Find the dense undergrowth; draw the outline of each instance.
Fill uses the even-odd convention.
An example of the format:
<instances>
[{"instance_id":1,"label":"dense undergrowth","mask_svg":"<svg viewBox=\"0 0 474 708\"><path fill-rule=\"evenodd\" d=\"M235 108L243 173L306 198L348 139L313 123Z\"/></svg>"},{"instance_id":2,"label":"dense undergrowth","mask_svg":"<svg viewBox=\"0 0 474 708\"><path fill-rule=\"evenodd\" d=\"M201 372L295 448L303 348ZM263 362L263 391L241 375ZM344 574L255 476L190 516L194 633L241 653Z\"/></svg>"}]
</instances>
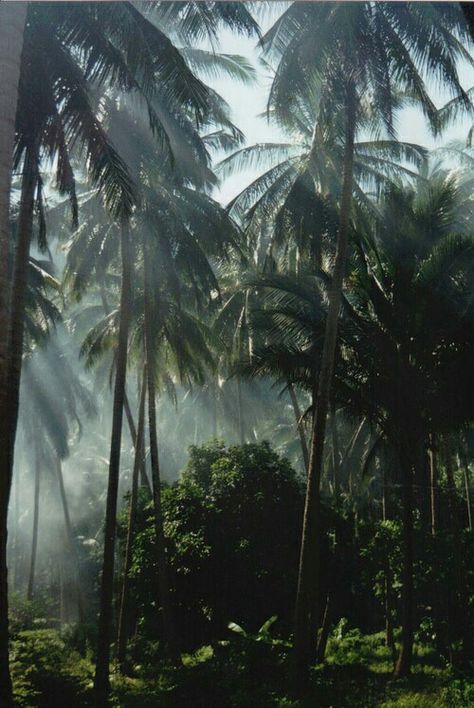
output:
<instances>
[{"instance_id":1,"label":"dense undergrowth","mask_svg":"<svg viewBox=\"0 0 474 708\"><path fill-rule=\"evenodd\" d=\"M413 673L406 681L391 681L392 660L390 650L385 646L383 634L362 635L358 629L349 629L341 622L330 637L325 665L312 668L309 690L303 698L291 698L289 674L289 644L271 637L271 627L265 627L258 634L249 635L236 624L226 640L202 647L192 654L183 655L181 667L175 668L165 664L158 657L158 647L151 644L143 654L143 664L134 664L127 678L112 673L112 690L110 705L145 708L155 706L211 707L238 706L318 706L348 708L379 706L385 708L461 708L474 706L474 680L453 671L451 667L438 659L432 647L426 644L416 644ZM41 628L19 631L12 642L12 667L16 704L22 707L55 708L93 705L92 685L93 675L92 649L77 630Z\"/></svg>"}]
</instances>

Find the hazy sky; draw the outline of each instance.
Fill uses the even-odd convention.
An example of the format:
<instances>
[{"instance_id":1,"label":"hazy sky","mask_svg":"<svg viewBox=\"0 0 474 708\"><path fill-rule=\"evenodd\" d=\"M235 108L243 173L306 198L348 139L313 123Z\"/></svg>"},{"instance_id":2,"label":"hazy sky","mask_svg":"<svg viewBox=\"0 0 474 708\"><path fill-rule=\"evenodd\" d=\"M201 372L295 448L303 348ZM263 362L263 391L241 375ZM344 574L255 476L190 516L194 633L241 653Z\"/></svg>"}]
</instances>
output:
<instances>
[{"instance_id":1,"label":"hazy sky","mask_svg":"<svg viewBox=\"0 0 474 708\"><path fill-rule=\"evenodd\" d=\"M250 39L238 36L229 31L223 31L219 52L244 55L251 60L257 71L257 81L252 85L243 85L237 82L225 79L208 81L225 99L231 107L235 124L244 132L248 144L277 141L282 137L276 128L268 124L265 117L258 117L265 110L270 80L266 71L259 63L259 53L255 38ZM444 144L455 139L465 140L472 122L468 119L461 120L447 130L441 139L435 142L420 111L415 109L406 109L400 115L398 126L398 136L400 140L417 143L429 148ZM217 198L226 203L259 174L253 171L236 174L225 180L217 194ZM474 70L466 64L460 67L460 75L464 88L474 87ZM285 3L274 3L274 13L260 19L263 30L267 29L278 16ZM451 96L440 94L433 86L431 95L437 105L442 106Z\"/></svg>"}]
</instances>

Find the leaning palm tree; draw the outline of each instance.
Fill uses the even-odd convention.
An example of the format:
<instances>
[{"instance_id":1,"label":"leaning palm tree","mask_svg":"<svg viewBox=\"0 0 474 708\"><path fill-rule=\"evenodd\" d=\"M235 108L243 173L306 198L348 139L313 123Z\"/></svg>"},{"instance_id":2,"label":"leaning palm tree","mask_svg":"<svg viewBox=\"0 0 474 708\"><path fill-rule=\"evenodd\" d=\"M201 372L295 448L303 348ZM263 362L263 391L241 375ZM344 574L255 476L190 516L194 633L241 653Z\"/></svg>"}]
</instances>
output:
<instances>
[{"instance_id":1,"label":"leaning palm tree","mask_svg":"<svg viewBox=\"0 0 474 708\"><path fill-rule=\"evenodd\" d=\"M313 118L315 139L339 114L343 119L338 138L342 148L341 183L339 204L340 214L335 258L329 293L329 305L317 393L317 407L314 415L296 605L294 650L297 671L303 679L310 659L315 627L318 623L317 597L320 571L314 565L321 539L319 491L327 415L330 396L343 284L346 269L351 205L354 186L354 161L356 134L368 114L372 125L382 125L390 135L394 135L394 111L398 104L397 94L401 90L415 98L434 126L437 114L419 71L428 65L432 74L455 94L463 94L456 67L456 59L467 54L457 37L470 41L461 8L453 5L357 2L349 4L337 3L293 3L261 40L262 48L277 65L268 104L283 121L289 119L301 96L314 86L318 96L317 111ZM410 650L401 652L397 675L405 675L410 664ZM311 153L316 157L320 142L316 139Z\"/></svg>"}]
</instances>

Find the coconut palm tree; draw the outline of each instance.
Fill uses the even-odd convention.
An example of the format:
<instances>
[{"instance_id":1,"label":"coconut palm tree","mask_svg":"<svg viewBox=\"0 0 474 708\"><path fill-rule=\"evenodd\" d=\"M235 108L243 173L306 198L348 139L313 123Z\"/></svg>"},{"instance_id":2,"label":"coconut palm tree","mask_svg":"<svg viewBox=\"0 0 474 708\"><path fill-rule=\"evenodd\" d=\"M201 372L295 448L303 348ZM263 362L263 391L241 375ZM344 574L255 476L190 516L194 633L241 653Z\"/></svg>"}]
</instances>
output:
<instances>
[{"instance_id":1,"label":"coconut palm tree","mask_svg":"<svg viewBox=\"0 0 474 708\"><path fill-rule=\"evenodd\" d=\"M293 3L261 40L262 47L276 64L276 73L270 90L269 105L283 120L290 119L295 105L309 89L318 93L318 110L314 116L315 136L333 121L335 116L342 116L338 136L342 149L342 173L339 204L340 214L336 251L330 290L324 349L319 376L316 412L314 416L295 617L295 663L300 677L304 678L311 654L313 630L318 621L312 611L318 592L319 571L314 565L320 539L319 492L325 433L336 347L338 322L346 265L351 204L354 187L354 161L356 134L367 113L363 110L368 107L372 125L382 125L390 136L394 135L394 111L398 106L397 94L402 90L416 99L435 126L436 112L419 71L426 65L454 94L463 94L456 68L456 59L467 54L457 38L470 41L461 8L450 5L439 6L429 3L423 4L358 3ZM316 139L312 153L316 156L320 143ZM402 661L399 673L406 672Z\"/></svg>"},{"instance_id":2,"label":"coconut palm tree","mask_svg":"<svg viewBox=\"0 0 474 708\"><path fill-rule=\"evenodd\" d=\"M415 479L421 480L423 458L432 437L460 428L472 415L469 396L466 404L465 393L474 385L468 361L472 354L471 312L472 303L468 295L472 272L472 210L466 192L451 180L438 177L427 184L420 180L416 190L392 186L379 206L380 220L355 232L350 284L344 297L341 324L341 346L337 352L335 371L335 394L338 404L354 415L367 417L396 454L401 477L404 541L404 560L402 602L402 642L395 675L409 671L413 644L413 490ZM325 307L315 280L309 276L286 276L273 274L260 279L260 288L269 288L268 305L261 317L268 337L265 347L255 352L253 373L272 373L284 379L292 378L310 389L314 369L320 366L323 346Z\"/></svg>"}]
</instances>

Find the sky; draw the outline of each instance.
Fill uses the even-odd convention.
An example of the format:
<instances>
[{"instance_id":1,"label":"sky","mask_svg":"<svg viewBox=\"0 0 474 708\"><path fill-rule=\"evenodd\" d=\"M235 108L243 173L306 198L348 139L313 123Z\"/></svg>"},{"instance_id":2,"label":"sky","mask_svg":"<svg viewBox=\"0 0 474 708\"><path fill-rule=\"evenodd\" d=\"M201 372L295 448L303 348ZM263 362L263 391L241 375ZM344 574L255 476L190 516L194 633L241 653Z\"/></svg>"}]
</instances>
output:
<instances>
[{"instance_id":1,"label":"sky","mask_svg":"<svg viewBox=\"0 0 474 708\"><path fill-rule=\"evenodd\" d=\"M221 43L218 51L228 54L238 54L247 57L255 67L258 79L251 85L246 85L227 79L216 79L208 83L227 101L231 108L233 121L244 133L247 145L262 142L276 142L282 138L282 134L261 115L265 110L270 78L266 69L259 63L259 52L256 39L239 36L226 30L221 33ZM454 140L465 141L472 122L467 118L461 119L447 130L440 139L435 141L420 110L410 107L400 113L398 124L398 138L403 141L416 143L430 149L442 146ZM225 204L237 194L259 174L256 170L236 173L226 180L216 192L216 198ZM278 17L286 3L275 2L273 12L259 18L263 32L267 30ZM466 90L474 85L474 69L466 63L459 66L459 73L462 85ZM436 105L441 106L452 97L445 93L439 92L435 86L430 86L430 92Z\"/></svg>"}]
</instances>

